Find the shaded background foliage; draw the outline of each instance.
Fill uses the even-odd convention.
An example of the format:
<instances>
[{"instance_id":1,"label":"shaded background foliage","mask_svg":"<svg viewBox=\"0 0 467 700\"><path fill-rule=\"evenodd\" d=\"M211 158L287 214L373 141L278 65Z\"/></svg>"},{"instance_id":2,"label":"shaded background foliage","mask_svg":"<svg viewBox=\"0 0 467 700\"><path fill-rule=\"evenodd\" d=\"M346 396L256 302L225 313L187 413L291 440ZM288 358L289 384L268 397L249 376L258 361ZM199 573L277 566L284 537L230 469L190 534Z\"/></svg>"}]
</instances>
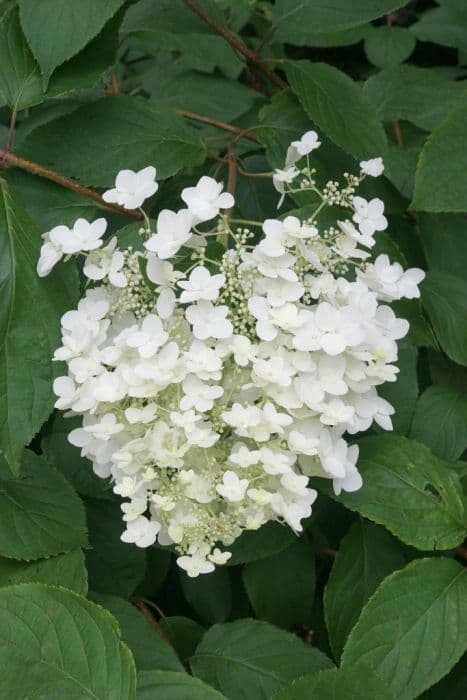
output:
<instances>
[{"instance_id":1,"label":"shaded background foliage","mask_svg":"<svg viewBox=\"0 0 467 700\"><path fill-rule=\"evenodd\" d=\"M467 6L464 0L333 0L200 0L99 0L3 0L0 4L0 331L0 698L66 698L252 700L461 698L467 695L467 601L465 504L467 429L467 229ZM165 549L141 550L120 542L121 512L108 483L98 479L65 437L75 424L53 413L52 380L62 370L51 362L61 315L79 297L80 279L72 263L41 281L34 272L43 230L103 212L98 192L112 184L117 170L156 164L161 185L150 213L173 205L179 189L206 173L227 181L243 217L258 219L274 214L278 196L261 173L282 165L287 144L311 128L319 129L324 144L315 157L324 179L355 168L360 158L383 155L387 169L380 184L366 183L367 195L384 198L390 220L389 234L380 234L377 252L428 270L421 301L398 303L398 312L411 321L411 333L401 346L399 380L381 391L396 408L395 434L383 436L377 428L360 440L362 491L337 497L317 479L320 497L301 537L276 523L245 534L234 545L230 565L207 576L189 580ZM126 244L136 243L139 223L116 211L107 211L110 231ZM306 215L307 200L298 195L288 206Z\"/></svg>"}]
</instances>

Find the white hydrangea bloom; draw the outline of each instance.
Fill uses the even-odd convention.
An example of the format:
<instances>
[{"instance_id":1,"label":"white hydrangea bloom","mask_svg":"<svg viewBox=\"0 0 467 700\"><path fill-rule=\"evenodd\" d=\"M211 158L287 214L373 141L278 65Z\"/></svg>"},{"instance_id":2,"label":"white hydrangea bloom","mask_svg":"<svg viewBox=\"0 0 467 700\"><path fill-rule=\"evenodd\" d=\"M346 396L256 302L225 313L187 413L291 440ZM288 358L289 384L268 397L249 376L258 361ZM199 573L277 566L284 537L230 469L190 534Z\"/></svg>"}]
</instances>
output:
<instances>
[{"instance_id":1,"label":"white hydrangea bloom","mask_svg":"<svg viewBox=\"0 0 467 700\"><path fill-rule=\"evenodd\" d=\"M145 200L157 192L158 185L155 181L156 173L156 168L151 165L137 172L128 169L122 170L118 173L115 182L115 188L106 191L102 194L104 201L111 203L116 203L127 209L136 209L141 207Z\"/></svg>"},{"instance_id":2,"label":"white hydrangea bloom","mask_svg":"<svg viewBox=\"0 0 467 700\"><path fill-rule=\"evenodd\" d=\"M146 224L144 251L120 250L114 237L103 247L104 218L89 224L80 218L72 228L57 226L44 235L37 273L44 277L63 256L86 253L83 271L89 282L77 308L62 315L62 343L53 358L67 363L68 374L55 379L56 408L83 416L82 426L71 431L68 439L90 460L97 476L110 479L113 492L122 498L122 541L144 548L157 543L176 549L178 565L191 577L211 572L230 558L229 546L244 532L278 519L299 534L317 496L308 479L314 475L331 480L336 494L361 488L357 449L348 438L375 425L390 431L394 408L378 394L378 385L397 379L397 341L408 332L408 324L385 303L400 298L417 298L424 273L418 269L406 270L383 254L366 262L378 232L387 227L382 200L361 198L356 190L363 177L382 174L382 162L378 158L362 162L359 175L347 175L343 187L331 181L321 190L321 207L306 221L294 216L257 222L257 231L230 228L229 218L218 213L233 206L233 197L209 176L181 193L188 209L160 211L154 234ZM285 169L274 172L274 185L284 195L300 174L302 191L317 189L313 170L295 168L293 162L320 145L316 132L309 132L290 146ZM136 173L120 172L109 200L137 207L157 189L153 167ZM221 231L235 243L217 262L206 255L206 242ZM349 211L349 218L325 229L318 212L334 204ZM193 244L193 226L215 218L211 228L197 238L187 256L182 248Z\"/></svg>"}]
</instances>

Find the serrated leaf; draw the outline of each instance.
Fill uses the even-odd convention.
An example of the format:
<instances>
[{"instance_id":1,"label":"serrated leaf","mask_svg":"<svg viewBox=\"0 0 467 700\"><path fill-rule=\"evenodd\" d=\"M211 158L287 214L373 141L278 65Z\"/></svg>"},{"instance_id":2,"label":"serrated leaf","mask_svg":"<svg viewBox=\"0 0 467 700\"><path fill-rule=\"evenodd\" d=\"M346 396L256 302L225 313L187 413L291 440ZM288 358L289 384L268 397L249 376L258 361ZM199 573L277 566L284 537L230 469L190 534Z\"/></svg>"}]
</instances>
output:
<instances>
[{"instance_id":1,"label":"serrated leaf","mask_svg":"<svg viewBox=\"0 0 467 700\"><path fill-rule=\"evenodd\" d=\"M71 591L41 584L31 583L12 586L0 590L0 668L2 676L2 695L6 698L47 697L74 700L85 698L111 698L115 700L133 700L135 696L135 668L129 649L121 642L118 626L114 618L103 609Z\"/></svg>"},{"instance_id":2,"label":"serrated leaf","mask_svg":"<svg viewBox=\"0 0 467 700\"><path fill-rule=\"evenodd\" d=\"M159 623L177 652L180 659L185 660L194 655L195 650L206 630L195 621L183 616L175 615L169 616L161 617Z\"/></svg>"},{"instance_id":3,"label":"serrated leaf","mask_svg":"<svg viewBox=\"0 0 467 700\"><path fill-rule=\"evenodd\" d=\"M249 599L257 617L280 627L290 628L295 625L310 625L313 606L316 580L314 555L312 546L306 537L299 538L291 545L277 554L246 565L243 569L242 576Z\"/></svg>"},{"instance_id":4,"label":"serrated leaf","mask_svg":"<svg viewBox=\"0 0 467 700\"><path fill-rule=\"evenodd\" d=\"M52 121L34 130L24 141L21 148L21 154L78 180L83 184L102 187L113 185L117 172L123 168L140 169L150 164L157 166L157 180L169 177L185 166L200 164L205 158L205 148L195 131L186 125L182 118L172 112L157 109L144 100L125 96L113 97L109 96L89 104L85 104L70 115ZM83 123L87 123L87 129L82 128Z\"/></svg>"},{"instance_id":5,"label":"serrated leaf","mask_svg":"<svg viewBox=\"0 0 467 700\"><path fill-rule=\"evenodd\" d=\"M417 225L419 235L430 269L446 272L457 277L467 279L467 272L465 264L467 257L467 220L464 214L426 214L422 213L418 216Z\"/></svg>"},{"instance_id":6,"label":"serrated leaf","mask_svg":"<svg viewBox=\"0 0 467 700\"><path fill-rule=\"evenodd\" d=\"M227 565L234 565L247 563L262 559L275 554L283 550L294 541L295 535L291 529L276 522L269 522L256 531L244 531L242 534L228 549L232 552L232 556Z\"/></svg>"},{"instance_id":7,"label":"serrated leaf","mask_svg":"<svg viewBox=\"0 0 467 700\"><path fill-rule=\"evenodd\" d=\"M425 130L430 131L443 121L451 111L459 106L465 101L466 93L466 87L462 83L446 79L431 69L421 68L411 65L399 65L384 69L368 79L364 85L363 92L376 110L378 115L383 121L406 120Z\"/></svg>"},{"instance_id":8,"label":"serrated leaf","mask_svg":"<svg viewBox=\"0 0 467 700\"><path fill-rule=\"evenodd\" d=\"M378 67L383 68L396 64L400 64L408 58L414 50L416 42L414 35L407 29L402 27L386 26L374 28L365 34L364 47L365 53L372 64Z\"/></svg>"},{"instance_id":9,"label":"serrated leaf","mask_svg":"<svg viewBox=\"0 0 467 700\"><path fill-rule=\"evenodd\" d=\"M416 211L439 212L465 212L467 195L467 137L465 127L467 116L467 93L464 91L463 106L453 111L432 133L428 138L420 155L415 178L414 197L410 207Z\"/></svg>"},{"instance_id":10,"label":"serrated leaf","mask_svg":"<svg viewBox=\"0 0 467 700\"><path fill-rule=\"evenodd\" d=\"M28 561L59 554L87 544L84 509L79 498L64 478L41 458L29 451L25 451L22 463L21 474L17 477L9 476L6 469L2 470L0 478L0 556Z\"/></svg>"},{"instance_id":11,"label":"serrated leaf","mask_svg":"<svg viewBox=\"0 0 467 700\"><path fill-rule=\"evenodd\" d=\"M358 520L351 528L340 544L324 594L325 617L330 643L336 658L339 658L349 633L356 622L364 605L384 578L395 570L403 567L406 561L399 543L384 529L368 521Z\"/></svg>"},{"instance_id":12,"label":"serrated leaf","mask_svg":"<svg viewBox=\"0 0 467 700\"><path fill-rule=\"evenodd\" d=\"M27 44L19 22L17 7L11 7L2 17L0 23L0 95L12 110L20 110L34 105L43 101L42 81L39 68Z\"/></svg>"},{"instance_id":13,"label":"serrated leaf","mask_svg":"<svg viewBox=\"0 0 467 700\"><path fill-rule=\"evenodd\" d=\"M467 612L467 570L454 561L443 558L432 558L415 561L385 579L365 607L345 646L342 659L343 667L350 667L357 663L368 665L385 681L399 700L412 700L447 673L458 660L467 647L467 628L464 623Z\"/></svg>"},{"instance_id":14,"label":"serrated leaf","mask_svg":"<svg viewBox=\"0 0 467 700\"><path fill-rule=\"evenodd\" d=\"M195 700L222 700L226 697L215 690L198 679L192 677L185 673L181 673L166 671L156 671L143 671L138 673L137 692L137 700L153 700L158 697L164 700L182 700L186 699Z\"/></svg>"},{"instance_id":15,"label":"serrated leaf","mask_svg":"<svg viewBox=\"0 0 467 700\"><path fill-rule=\"evenodd\" d=\"M467 314L467 281L444 272L430 271L427 275L422 285L422 298L424 307L428 314L441 347L452 360L460 364L467 365L467 325L465 321Z\"/></svg>"},{"instance_id":16,"label":"serrated leaf","mask_svg":"<svg viewBox=\"0 0 467 700\"><path fill-rule=\"evenodd\" d=\"M21 453L51 412L54 401L52 390L53 379L61 373L59 363L52 363L53 350L60 344L60 315L73 305L78 286L73 265L69 266L65 275L62 269L58 269L45 279L37 277L36 267L41 243L40 232L14 198L4 180L0 180L0 422L0 453L4 455L12 470L18 472Z\"/></svg>"},{"instance_id":17,"label":"serrated leaf","mask_svg":"<svg viewBox=\"0 0 467 700\"><path fill-rule=\"evenodd\" d=\"M144 550L124 543L120 540L120 536L124 529L121 510L119 503L105 500L87 499L86 503L89 534L90 548L86 550L86 564L88 571L90 589L98 593L120 596L124 598L129 598L144 578L146 567L146 555Z\"/></svg>"},{"instance_id":18,"label":"serrated leaf","mask_svg":"<svg viewBox=\"0 0 467 700\"><path fill-rule=\"evenodd\" d=\"M373 107L360 88L351 78L333 66L323 63L312 63L308 61L288 61L285 65L286 73L292 88L305 110L321 131L346 152L358 159L380 155L384 155L387 144L386 136L382 125Z\"/></svg>"},{"instance_id":19,"label":"serrated leaf","mask_svg":"<svg viewBox=\"0 0 467 700\"><path fill-rule=\"evenodd\" d=\"M332 666L331 661L319 650L306 645L299 638L263 622L252 620L239 620L235 622L212 626L204 636L191 661L191 667L194 674L219 690L230 700L268 700L272 694L301 675Z\"/></svg>"},{"instance_id":20,"label":"serrated leaf","mask_svg":"<svg viewBox=\"0 0 467 700\"><path fill-rule=\"evenodd\" d=\"M285 689L274 696L272 700L309 700L313 699L322 700L396 700L387 685L367 667L358 665L352 668L331 669L319 672L311 676L302 678L293 683L290 687Z\"/></svg>"},{"instance_id":21,"label":"serrated leaf","mask_svg":"<svg viewBox=\"0 0 467 700\"><path fill-rule=\"evenodd\" d=\"M449 673L440 681L421 696L419 700L459 700L462 696L467 685L467 652Z\"/></svg>"},{"instance_id":22,"label":"serrated leaf","mask_svg":"<svg viewBox=\"0 0 467 700\"><path fill-rule=\"evenodd\" d=\"M367 22L394 11L405 4L405 0L355 0L351 4L346 0L333 0L332 4L326 0L276 0L273 13L273 23L278 25L277 39L288 42L288 37L297 33L305 33L309 27L316 28L323 32L340 30L355 26L363 22Z\"/></svg>"},{"instance_id":23,"label":"serrated leaf","mask_svg":"<svg viewBox=\"0 0 467 700\"><path fill-rule=\"evenodd\" d=\"M397 433L406 434L409 432L418 396L418 387L417 370L418 352L416 347L407 346L399 349L397 364L399 371L396 382L389 382L379 388L378 391L379 395L386 399L395 409L395 414L391 417L394 429Z\"/></svg>"},{"instance_id":24,"label":"serrated leaf","mask_svg":"<svg viewBox=\"0 0 467 700\"><path fill-rule=\"evenodd\" d=\"M422 550L448 549L461 543L467 533L467 521L464 507L462 489L457 474L434 456L427 447L420 443L400 436L367 437L359 441L360 451L358 466L363 478L363 486L358 492L344 493L335 498L347 507L384 526L405 543Z\"/></svg>"},{"instance_id":25,"label":"serrated leaf","mask_svg":"<svg viewBox=\"0 0 467 700\"><path fill-rule=\"evenodd\" d=\"M467 447L467 397L462 390L440 386L430 386L421 396L417 404L410 435L415 439L425 443L437 456L449 460L454 460L459 458Z\"/></svg>"},{"instance_id":26,"label":"serrated leaf","mask_svg":"<svg viewBox=\"0 0 467 700\"><path fill-rule=\"evenodd\" d=\"M11 560L13 559L0 558L0 587L8 586L19 583L34 582L64 587L85 596L87 595L87 574L81 549L76 549L69 552L55 556L30 562Z\"/></svg>"},{"instance_id":27,"label":"serrated leaf","mask_svg":"<svg viewBox=\"0 0 467 700\"><path fill-rule=\"evenodd\" d=\"M179 570L179 577L184 596L199 618L203 623L212 624L225 621L230 615L232 608L232 591L228 571L224 568L218 568L207 577L201 577L191 578L183 571Z\"/></svg>"},{"instance_id":28,"label":"serrated leaf","mask_svg":"<svg viewBox=\"0 0 467 700\"><path fill-rule=\"evenodd\" d=\"M113 596L96 595L92 594L92 600L107 609L116 619L120 625L122 639L129 647L133 655L138 670L148 670L157 669L169 671L184 671L183 667L174 650L160 635L136 607L123 599Z\"/></svg>"},{"instance_id":29,"label":"serrated leaf","mask_svg":"<svg viewBox=\"0 0 467 700\"><path fill-rule=\"evenodd\" d=\"M101 0L97 3L92 0L82 0L78 3L71 3L67 0L42 0L38 2L34 0L19 0L19 4L21 24L29 45L41 68L44 88L46 88L50 77L55 69L76 54L97 35L106 23L117 11L125 0Z\"/></svg>"}]
</instances>

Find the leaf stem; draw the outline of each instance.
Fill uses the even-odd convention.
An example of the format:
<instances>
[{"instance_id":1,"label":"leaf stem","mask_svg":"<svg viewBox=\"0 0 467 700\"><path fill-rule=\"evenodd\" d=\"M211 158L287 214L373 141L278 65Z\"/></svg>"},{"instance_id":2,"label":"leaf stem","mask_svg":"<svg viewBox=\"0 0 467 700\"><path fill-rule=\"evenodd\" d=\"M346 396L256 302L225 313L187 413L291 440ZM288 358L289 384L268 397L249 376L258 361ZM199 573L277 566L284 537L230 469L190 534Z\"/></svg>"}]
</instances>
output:
<instances>
[{"instance_id":1,"label":"leaf stem","mask_svg":"<svg viewBox=\"0 0 467 700\"><path fill-rule=\"evenodd\" d=\"M273 71L269 67L257 54L246 46L246 44L224 27L214 18L210 15L194 0L184 0L185 4L193 10L197 15L217 32L221 36L222 36L235 52L245 57L248 62L256 66L259 71L273 83L282 89L287 88L287 83Z\"/></svg>"},{"instance_id":2,"label":"leaf stem","mask_svg":"<svg viewBox=\"0 0 467 700\"><path fill-rule=\"evenodd\" d=\"M178 108L173 108L173 111L189 119L203 123L206 123L223 130L235 134L239 138L244 138L259 144L259 140L254 135L249 133L248 130L241 129L225 122L203 115L182 109Z\"/></svg>"},{"instance_id":3,"label":"leaf stem","mask_svg":"<svg viewBox=\"0 0 467 700\"><path fill-rule=\"evenodd\" d=\"M148 621L156 630L159 635L167 644L173 648L173 646L165 631L154 617L149 609L142 600L142 599L137 596L132 596L132 602L144 616Z\"/></svg>"},{"instance_id":4,"label":"leaf stem","mask_svg":"<svg viewBox=\"0 0 467 700\"><path fill-rule=\"evenodd\" d=\"M83 196L93 200L102 207L108 210L137 219L144 218L140 211L126 209L118 205L105 202L100 194L90 189L79 184L75 181L46 168L34 162L25 159L17 155L10 151L0 149L0 167L11 166L16 167L52 181Z\"/></svg>"}]
</instances>

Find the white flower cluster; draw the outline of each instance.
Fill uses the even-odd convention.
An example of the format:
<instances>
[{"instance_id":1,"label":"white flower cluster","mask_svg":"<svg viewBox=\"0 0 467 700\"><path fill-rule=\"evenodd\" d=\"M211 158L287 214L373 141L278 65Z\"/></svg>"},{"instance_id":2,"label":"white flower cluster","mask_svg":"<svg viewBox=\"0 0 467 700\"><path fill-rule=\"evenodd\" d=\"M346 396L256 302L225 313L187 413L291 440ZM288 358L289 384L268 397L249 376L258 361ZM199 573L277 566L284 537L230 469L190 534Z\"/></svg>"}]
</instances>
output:
<instances>
[{"instance_id":1,"label":"white flower cluster","mask_svg":"<svg viewBox=\"0 0 467 700\"><path fill-rule=\"evenodd\" d=\"M274 173L274 182L282 194L310 189L321 198L314 215L304 221L294 216L260 222L242 222L220 212L233 207L234 199L211 177L202 177L196 186L182 190L183 209L160 211L153 233L149 221L143 230L145 252L118 249L115 237L103 247L104 219L90 224L79 220L71 230L61 225L45 235L37 272L46 275L63 254L85 253L84 274L90 282L77 308L62 316L62 344L53 357L67 363L68 374L55 380L56 408L84 416L82 427L71 432L68 438L91 460L96 475L111 479L114 492L123 498L124 541L140 546L175 545L179 565L191 576L210 572L230 558L228 548L241 533L277 519L300 533L317 494L309 485L309 476L331 478L335 492L359 490L362 481L357 468L358 447L349 446L345 436L367 430L373 422L390 431L393 407L377 394L377 386L396 379L397 341L407 333L409 325L382 302L419 296L417 285L425 275L418 269L405 270L382 255L367 263L375 233L388 227L380 199L366 200L355 192L364 176L379 176L384 169L380 157L363 163L358 177L346 174L344 186L332 181L319 189L308 156L320 144L316 132L309 132L290 146L285 169ZM156 191L155 168L146 168L138 173L121 171L114 189L104 194L105 200L136 207ZM342 208L342 218L333 227L323 228L319 214L328 204ZM232 243L219 260L208 258L210 235ZM295 166L306 155L307 165L300 170Z\"/></svg>"}]
</instances>

